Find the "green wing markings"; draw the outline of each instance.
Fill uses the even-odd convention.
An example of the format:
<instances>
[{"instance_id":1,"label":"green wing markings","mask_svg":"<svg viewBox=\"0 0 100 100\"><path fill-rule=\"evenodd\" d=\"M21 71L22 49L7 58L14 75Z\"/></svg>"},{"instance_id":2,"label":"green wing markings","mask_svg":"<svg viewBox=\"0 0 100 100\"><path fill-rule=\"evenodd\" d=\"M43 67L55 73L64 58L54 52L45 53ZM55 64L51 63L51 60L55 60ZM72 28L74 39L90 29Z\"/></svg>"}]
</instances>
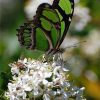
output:
<instances>
[{"instance_id":1,"label":"green wing markings","mask_svg":"<svg viewBox=\"0 0 100 100\"><path fill-rule=\"evenodd\" d=\"M60 19L61 22L63 18L62 16L56 8L56 11Z\"/></svg>"},{"instance_id":2,"label":"green wing markings","mask_svg":"<svg viewBox=\"0 0 100 100\"><path fill-rule=\"evenodd\" d=\"M27 38L28 37L30 37L30 33L26 32L28 33L24 32L26 33L22 35Z\"/></svg>"},{"instance_id":3,"label":"green wing markings","mask_svg":"<svg viewBox=\"0 0 100 100\"><path fill-rule=\"evenodd\" d=\"M42 51L44 51L48 50L49 46L48 40L46 39L45 34L40 28L36 28L36 45L35 43L36 47L34 48Z\"/></svg>"},{"instance_id":4,"label":"green wing markings","mask_svg":"<svg viewBox=\"0 0 100 100\"><path fill-rule=\"evenodd\" d=\"M58 41L60 36L60 30L57 30L54 25L53 28L51 30L51 38L53 46L54 47L56 47Z\"/></svg>"},{"instance_id":5,"label":"green wing markings","mask_svg":"<svg viewBox=\"0 0 100 100\"><path fill-rule=\"evenodd\" d=\"M48 8L45 8L43 11L43 16L47 17L47 18L53 22L56 22L54 23L59 22L59 17L57 13L55 13L57 12L53 10Z\"/></svg>"},{"instance_id":6,"label":"green wing markings","mask_svg":"<svg viewBox=\"0 0 100 100\"><path fill-rule=\"evenodd\" d=\"M23 36L26 37L30 37L30 35L31 35L29 31L26 32L25 30Z\"/></svg>"},{"instance_id":7,"label":"green wing markings","mask_svg":"<svg viewBox=\"0 0 100 100\"><path fill-rule=\"evenodd\" d=\"M52 27L51 23L45 19L44 18L40 18L41 22L41 25L45 30L50 31Z\"/></svg>"},{"instance_id":8,"label":"green wing markings","mask_svg":"<svg viewBox=\"0 0 100 100\"><path fill-rule=\"evenodd\" d=\"M66 14L71 14L72 13L71 2L68 0L60 0L59 2L59 6L64 10Z\"/></svg>"},{"instance_id":9,"label":"green wing markings","mask_svg":"<svg viewBox=\"0 0 100 100\"><path fill-rule=\"evenodd\" d=\"M63 36L65 28L65 22L63 20L61 23L61 38Z\"/></svg>"}]
</instances>

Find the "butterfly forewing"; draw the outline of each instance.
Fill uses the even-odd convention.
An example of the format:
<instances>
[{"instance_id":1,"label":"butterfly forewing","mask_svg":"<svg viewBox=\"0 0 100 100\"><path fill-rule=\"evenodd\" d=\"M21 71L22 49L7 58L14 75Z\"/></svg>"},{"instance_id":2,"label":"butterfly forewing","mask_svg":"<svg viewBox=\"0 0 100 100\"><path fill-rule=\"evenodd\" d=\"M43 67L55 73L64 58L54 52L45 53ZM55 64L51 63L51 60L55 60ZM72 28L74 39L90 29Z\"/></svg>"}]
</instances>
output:
<instances>
[{"instance_id":1,"label":"butterfly forewing","mask_svg":"<svg viewBox=\"0 0 100 100\"><path fill-rule=\"evenodd\" d=\"M53 6L54 10L55 8L59 16L61 23L61 35L60 40L56 47L56 49L59 49L59 47L63 41L67 33L69 26L71 22L74 10L74 0L54 0Z\"/></svg>"}]
</instances>

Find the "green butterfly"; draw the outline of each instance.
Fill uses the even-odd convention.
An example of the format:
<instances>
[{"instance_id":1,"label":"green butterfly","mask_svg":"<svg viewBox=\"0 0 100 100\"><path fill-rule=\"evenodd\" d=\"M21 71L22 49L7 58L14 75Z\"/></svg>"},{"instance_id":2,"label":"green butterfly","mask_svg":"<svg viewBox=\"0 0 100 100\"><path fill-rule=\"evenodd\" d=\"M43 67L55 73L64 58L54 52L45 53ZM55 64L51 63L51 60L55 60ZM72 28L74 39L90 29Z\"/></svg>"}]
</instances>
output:
<instances>
[{"instance_id":1,"label":"green butterfly","mask_svg":"<svg viewBox=\"0 0 100 100\"><path fill-rule=\"evenodd\" d=\"M46 3L41 4L37 9L36 15L35 15L33 20L29 22L26 23L18 29L17 28L18 34L17 33L18 39L20 43L22 47L23 46L29 49L34 50L34 49L42 51L47 51L49 53L53 52L57 52L59 49L59 48L65 37L67 32L72 19L74 8L74 0L54 0L53 4L51 5L50 5Z\"/></svg>"}]
</instances>

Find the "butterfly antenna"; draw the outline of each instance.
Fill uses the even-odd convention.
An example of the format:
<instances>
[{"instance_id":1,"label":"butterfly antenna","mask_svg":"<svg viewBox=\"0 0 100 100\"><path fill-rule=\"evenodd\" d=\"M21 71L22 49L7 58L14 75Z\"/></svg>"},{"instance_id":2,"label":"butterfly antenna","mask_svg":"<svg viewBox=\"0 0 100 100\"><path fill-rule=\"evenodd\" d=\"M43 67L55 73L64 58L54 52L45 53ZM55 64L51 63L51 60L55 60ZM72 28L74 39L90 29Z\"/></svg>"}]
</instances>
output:
<instances>
[{"instance_id":1,"label":"butterfly antenna","mask_svg":"<svg viewBox=\"0 0 100 100\"><path fill-rule=\"evenodd\" d=\"M68 48L78 47L79 45L85 43L87 41L80 41L82 42L74 43L73 45L65 47L64 50Z\"/></svg>"}]
</instances>

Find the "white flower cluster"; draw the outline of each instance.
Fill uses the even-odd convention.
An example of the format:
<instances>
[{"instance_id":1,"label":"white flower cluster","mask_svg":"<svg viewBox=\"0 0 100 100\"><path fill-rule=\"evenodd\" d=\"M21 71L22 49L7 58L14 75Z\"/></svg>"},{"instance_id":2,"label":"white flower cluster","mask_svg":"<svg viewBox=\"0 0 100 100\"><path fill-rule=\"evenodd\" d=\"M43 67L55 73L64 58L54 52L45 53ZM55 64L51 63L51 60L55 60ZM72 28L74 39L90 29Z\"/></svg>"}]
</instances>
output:
<instances>
[{"instance_id":1,"label":"white flower cluster","mask_svg":"<svg viewBox=\"0 0 100 100\"><path fill-rule=\"evenodd\" d=\"M50 62L42 62L38 60L28 59L25 58L24 60L18 60L17 62L10 64L11 68L11 71L13 75L13 80L8 83L8 90L9 91L5 92L5 97L11 100L69 100L69 98L75 98L72 100L86 100L83 97L83 92L84 88L78 88L74 86L73 85L69 80L68 78L69 74L69 69L68 71L67 65L64 61L60 60L54 61L56 60L54 60Z\"/></svg>"}]
</instances>

